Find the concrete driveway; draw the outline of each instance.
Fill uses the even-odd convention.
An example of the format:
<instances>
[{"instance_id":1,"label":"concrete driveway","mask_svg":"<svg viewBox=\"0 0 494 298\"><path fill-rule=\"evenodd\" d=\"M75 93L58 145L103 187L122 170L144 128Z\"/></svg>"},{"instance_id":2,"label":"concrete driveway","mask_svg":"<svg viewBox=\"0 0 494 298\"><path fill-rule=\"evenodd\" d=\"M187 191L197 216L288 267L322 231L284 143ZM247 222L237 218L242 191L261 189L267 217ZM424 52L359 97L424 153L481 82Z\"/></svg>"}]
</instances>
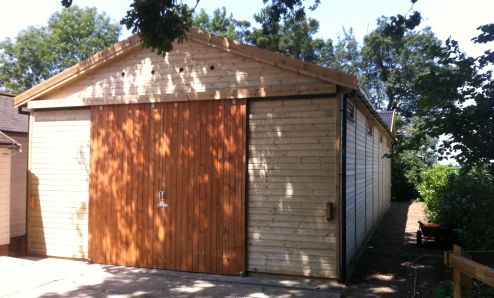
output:
<instances>
[{"instance_id":1,"label":"concrete driveway","mask_svg":"<svg viewBox=\"0 0 494 298\"><path fill-rule=\"evenodd\" d=\"M263 275L256 275L245 277L210 275L160 270L91 264L78 261L49 258L40 259L0 257L0 297L167 297L171 296L176 297L341 297L343 290L342 286L332 281L281 276Z\"/></svg>"}]
</instances>

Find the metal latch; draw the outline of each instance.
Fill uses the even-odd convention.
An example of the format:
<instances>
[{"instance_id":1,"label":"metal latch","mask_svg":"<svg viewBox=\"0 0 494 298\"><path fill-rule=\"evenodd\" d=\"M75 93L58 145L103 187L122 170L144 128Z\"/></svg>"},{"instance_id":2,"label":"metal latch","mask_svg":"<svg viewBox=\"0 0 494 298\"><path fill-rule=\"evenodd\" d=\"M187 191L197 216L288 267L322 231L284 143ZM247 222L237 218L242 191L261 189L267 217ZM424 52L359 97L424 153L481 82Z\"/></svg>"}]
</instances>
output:
<instances>
[{"instance_id":1,"label":"metal latch","mask_svg":"<svg viewBox=\"0 0 494 298\"><path fill-rule=\"evenodd\" d=\"M160 203L157 204L157 208L164 208L169 206L170 205L162 202L166 200L165 196L164 198L166 192L163 190L158 192L158 199Z\"/></svg>"}]
</instances>

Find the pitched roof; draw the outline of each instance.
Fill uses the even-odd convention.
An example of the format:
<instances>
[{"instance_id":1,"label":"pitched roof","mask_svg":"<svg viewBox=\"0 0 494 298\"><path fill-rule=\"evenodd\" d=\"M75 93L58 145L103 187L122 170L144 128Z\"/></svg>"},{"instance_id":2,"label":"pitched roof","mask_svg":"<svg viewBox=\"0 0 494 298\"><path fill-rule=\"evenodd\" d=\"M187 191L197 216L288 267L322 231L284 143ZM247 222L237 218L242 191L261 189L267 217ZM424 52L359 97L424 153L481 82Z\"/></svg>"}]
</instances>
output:
<instances>
[{"instance_id":1,"label":"pitched roof","mask_svg":"<svg viewBox=\"0 0 494 298\"><path fill-rule=\"evenodd\" d=\"M19 113L17 108L13 107L13 95L2 93L0 93L0 130L6 131L28 133L28 116Z\"/></svg>"},{"instance_id":2,"label":"pitched roof","mask_svg":"<svg viewBox=\"0 0 494 298\"><path fill-rule=\"evenodd\" d=\"M380 117L390 130L393 134L394 133L395 117L395 111L393 110L384 110L378 112L379 117Z\"/></svg>"},{"instance_id":3,"label":"pitched roof","mask_svg":"<svg viewBox=\"0 0 494 298\"><path fill-rule=\"evenodd\" d=\"M0 131L0 146L7 146L13 148L18 148L21 146L18 142L7 135Z\"/></svg>"},{"instance_id":4,"label":"pitched roof","mask_svg":"<svg viewBox=\"0 0 494 298\"><path fill-rule=\"evenodd\" d=\"M341 86L353 89L357 88L357 78L352 75L339 71L319 66L315 64L303 61L267 50L256 47L243 44L240 42L221 37L217 37L202 31L193 29L188 33L188 39L195 42L213 47L231 53L245 57L304 75ZM141 41L138 35L134 35L65 70L15 97L15 106L19 106L24 104L30 100L35 99L47 93L55 88L61 87L78 77L119 57L140 45Z\"/></svg>"}]
</instances>

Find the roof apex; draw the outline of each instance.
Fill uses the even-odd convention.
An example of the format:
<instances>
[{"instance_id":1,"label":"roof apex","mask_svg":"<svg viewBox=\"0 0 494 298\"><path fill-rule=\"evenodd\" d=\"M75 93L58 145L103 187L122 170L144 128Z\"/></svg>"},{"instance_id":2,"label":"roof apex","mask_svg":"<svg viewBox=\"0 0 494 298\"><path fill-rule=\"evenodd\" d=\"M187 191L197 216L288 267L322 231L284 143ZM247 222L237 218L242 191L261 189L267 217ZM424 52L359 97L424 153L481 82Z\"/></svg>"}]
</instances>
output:
<instances>
[{"instance_id":1,"label":"roof apex","mask_svg":"<svg viewBox=\"0 0 494 298\"><path fill-rule=\"evenodd\" d=\"M220 49L235 54L291 71L318 79L322 81L353 89L357 88L357 77L337 70L327 68L308 62L303 61L278 53L252 46L244 44L238 41L212 35L208 33L195 29L191 29L186 39ZM19 106L52 90L68 83L78 77L119 57L140 45L141 41L138 35L134 35L116 44L67 69L24 92L16 96L14 100L14 105Z\"/></svg>"}]
</instances>

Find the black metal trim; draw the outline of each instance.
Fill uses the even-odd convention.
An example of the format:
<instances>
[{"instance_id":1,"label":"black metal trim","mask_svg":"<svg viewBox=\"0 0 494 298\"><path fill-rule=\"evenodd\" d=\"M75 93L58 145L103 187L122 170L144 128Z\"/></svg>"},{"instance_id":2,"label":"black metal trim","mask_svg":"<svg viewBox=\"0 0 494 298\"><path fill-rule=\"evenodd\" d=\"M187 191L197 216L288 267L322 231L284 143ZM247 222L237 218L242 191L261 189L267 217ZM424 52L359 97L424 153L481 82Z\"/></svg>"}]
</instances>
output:
<instances>
[{"instance_id":1,"label":"black metal trim","mask_svg":"<svg viewBox=\"0 0 494 298\"><path fill-rule=\"evenodd\" d=\"M18 109L18 113L22 115L30 115L30 112L28 111L21 110L23 109L21 108L26 107L26 105L22 106L19 106Z\"/></svg>"},{"instance_id":2,"label":"black metal trim","mask_svg":"<svg viewBox=\"0 0 494 298\"><path fill-rule=\"evenodd\" d=\"M345 283L347 279L347 266L346 243L347 239L346 230L346 164L347 122L347 116L346 118L348 99L350 95L347 93L343 95L341 101L341 111L340 109L341 117L341 121L340 125L341 129L340 148L341 148L340 155L340 211L341 218L340 223L340 281Z\"/></svg>"}]
</instances>

